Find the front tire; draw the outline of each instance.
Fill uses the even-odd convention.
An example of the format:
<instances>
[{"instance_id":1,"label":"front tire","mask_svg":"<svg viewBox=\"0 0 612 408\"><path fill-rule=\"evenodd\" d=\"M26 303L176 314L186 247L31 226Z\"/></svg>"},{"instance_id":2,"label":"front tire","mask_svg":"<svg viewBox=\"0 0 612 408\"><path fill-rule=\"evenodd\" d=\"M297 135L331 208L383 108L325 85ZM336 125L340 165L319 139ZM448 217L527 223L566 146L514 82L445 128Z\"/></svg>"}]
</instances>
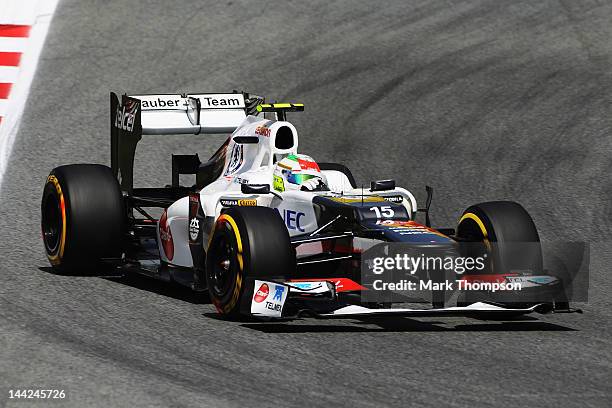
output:
<instances>
[{"instance_id":1,"label":"front tire","mask_svg":"<svg viewBox=\"0 0 612 408\"><path fill-rule=\"evenodd\" d=\"M463 247L462 256L474 258L482 255L484 250L488 257L484 270L473 276L475 280L505 281L506 278L498 275L516 274L521 275L540 275L543 269L542 251L536 226L528 212L518 203L506 201L495 201L482 203L471 206L465 210L458 224L457 235L460 241L469 243ZM466 291L459 296L458 305L463 306L479 301L490 301L520 308L532 305L538 298L526 292L518 291L490 293L486 291L479 292L473 291Z\"/></svg>"},{"instance_id":2,"label":"front tire","mask_svg":"<svg viewBox=\"0 0 612 408\"><path fill-rule=\"evenodd\" d=\"M206 278L210 299L220 314L235 317L239 316L241 303L248 300L244 296L251 296L250 292L246 291L246 278L281 278L294 272L296 267L294 250L290 243L289 234L282 220L274 210L264 207L233 207L221 214L215 225L207 252L206 267Z\"/></svg>"},{"instance_id":3,"label":"front tire","mask_svg":"<svg viewBox=\"0 0 612 408\"><path fill-rule=\"evenodd\" d=\"M53 268L68 272L74 272L78 269L93 266L104 258L115 258L121 256L125 216L124 201L117 181L108 167L95 164L76 164L57 167L48 176L43 192L41 207L41 227L46 254Z\"/></svg>"},{"instance_id":4,"label":"front tire","mask_svg":"<svg viewBox=\"0 0 612 408\"><path fill-rule=\"evenodd\" d=\"M457 235L461 241L474 242L481 242L489 249L492 256L488 272L497 274L515 271L528 271L534 274L540 273L543 269L541 249L539 235L533 219L521 205L515 202L505 201L495 201L482 203L471 206L465 210L458 224Z\"/></svg>"}]
</instances>

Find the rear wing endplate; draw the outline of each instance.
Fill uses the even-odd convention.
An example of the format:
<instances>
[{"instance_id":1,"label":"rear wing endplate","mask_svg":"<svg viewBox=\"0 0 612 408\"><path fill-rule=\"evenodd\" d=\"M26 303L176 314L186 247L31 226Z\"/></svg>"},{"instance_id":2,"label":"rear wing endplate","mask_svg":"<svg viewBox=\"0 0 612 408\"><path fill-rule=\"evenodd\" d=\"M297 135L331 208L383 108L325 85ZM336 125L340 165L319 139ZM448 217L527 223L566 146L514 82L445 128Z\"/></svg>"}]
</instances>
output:
<instances>
[{"instance_id":1,"label":"rear wing endplate","mask_svg":"<svg viewBox=\"0 0 612 408\"><path fill-rule=\"evenodd\" d=\"M160 94L122 95L120 102L116 93L110 93L111 122L111 167L121 186L121 190L131 193L133 189L133 166L136 147L143 135L182 134L231 134L244 120L248 114L257 114L257 106L264 102L264 98L242 92L215 94L204 93L190 94Z\"/></svg>"}]
</instances>

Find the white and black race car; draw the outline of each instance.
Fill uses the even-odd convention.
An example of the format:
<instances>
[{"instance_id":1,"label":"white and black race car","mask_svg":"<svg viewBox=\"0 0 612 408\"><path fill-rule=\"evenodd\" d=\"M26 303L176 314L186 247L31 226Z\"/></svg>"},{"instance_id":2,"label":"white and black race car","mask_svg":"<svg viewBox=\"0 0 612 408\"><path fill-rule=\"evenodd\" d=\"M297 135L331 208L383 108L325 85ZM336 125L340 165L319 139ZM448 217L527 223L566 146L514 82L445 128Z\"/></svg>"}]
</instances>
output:
<instances>
[{"instance_id":1,"label":"white and black race car","mask_svg":"<svg viewBox=\"0 0 612 408\"><path fill-rule=\"evenodd\" d=\"M42 200L42 233L47 256L53 267L69 272L106 264L125 271L134 271L167 281L173 281L207 293L220 314L234 316L242 314L271 318L288 318L307 314L318 317L341 317L372 314L426 315L520 314L568 307L566 302L551 295L550 302L528 303L506 303L484 298L465 298L452 306L444 296L430 296L430 307L398 308L390 302L364 302L362 294L372 288L363 281L362 254L377 244L395 242L457 254L459 243L481 243L491 250L486 273L460 277L464 280L529 281L534 286L554 287L555 277L542 276L542 260L537 229L525 209L515 202L488 202L467 207L456 228L432 228L429 221L430 187L425 208L418 208L414 195L391 180L372 181L369 188L358 187L348 167L337 163L317 163L298 152L298 131L286 118L287 112L303 111L304 106L296 103L266 103L262 97L237 92L226 94L123 95L121 100L111 92L111 167L94 164L72 164L54 168L46 180ZM201 162L198 155L172 155L172 185L156 188L138 188L133 185L133 166L136 147L143 135L190 134L201 137L206 134L230 134L226 141L207 162ZM528 256L517 256L505 247L518 241L537 244ZM179 185L180 174L195 174L194 186ZM425 214L425 224L416 221L418 211ZM152 208L162 208L161 216L154 218Z\"/></svg>"}]
</instances>

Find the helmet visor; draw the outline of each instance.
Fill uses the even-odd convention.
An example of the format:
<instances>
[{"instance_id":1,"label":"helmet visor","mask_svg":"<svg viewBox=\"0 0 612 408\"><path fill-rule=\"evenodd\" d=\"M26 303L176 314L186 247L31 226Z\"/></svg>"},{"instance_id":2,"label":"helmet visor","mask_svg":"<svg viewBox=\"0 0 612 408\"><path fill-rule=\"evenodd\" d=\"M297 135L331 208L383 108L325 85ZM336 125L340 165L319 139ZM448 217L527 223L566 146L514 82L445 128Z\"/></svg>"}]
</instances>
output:
<instances>
[{"instance_id":1,"label":"helmet visor","mask_svg":"<svg viewBox=\"0 0 612 408\"><path fill-rule=\"evenodd\" d=\"M308 174L298 173L288 172L287 177L287 181L290 183L300 185L304 182L310 179L318 177L319 176Z\"/></svg>"}]
</instances>

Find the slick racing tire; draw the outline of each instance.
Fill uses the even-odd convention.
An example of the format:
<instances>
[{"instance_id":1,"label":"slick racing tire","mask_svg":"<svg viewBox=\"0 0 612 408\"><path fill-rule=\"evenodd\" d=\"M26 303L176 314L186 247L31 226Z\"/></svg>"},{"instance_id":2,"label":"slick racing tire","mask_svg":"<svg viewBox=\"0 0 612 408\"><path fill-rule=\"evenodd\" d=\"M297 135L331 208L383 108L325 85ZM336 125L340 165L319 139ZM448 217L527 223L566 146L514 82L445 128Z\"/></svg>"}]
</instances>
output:
<instances>
[{"instance_id":1,"label":"slick racing tire","mask_svg":"<svg viewBox=\"0 0 612 408\"><path fill-rule=\"evenodd\" d=\"M47 256L53 268L71 273L97 266L102 258L117 258L121 256L122 250L121 245L125 223L125 211L123 198L117 181L108 167L95 164L75 164L54 168L48 177L43 192L41 207L41 223L43 240Z\"/></svg>"},{"instance_id":2,"label":"slick racing tire","mask_svg":"<svg viewBox=\"0 0 612 408\"><path fill-rule=\"evenodd\" d=\"M482 203L471 206L465 210L458 224L457 234L461 241L476 242L482 242L493 254L487 273L508 273L513 270L522 271L529 271L535 274L542 272L542 254L538 232L532 218L519 203L507 201L496 201Z\"/></svg>"},{"instance_id":3,"label":"slick racing tire","mask_svg":"<svg viewBox=\"0 0 612 408\"><path fill-rule=\"evenodd\" d=\"M247 285L246 278L280 278L294 272L296 267L295 252L291 246L288 232L282 220L272 208L255 206L257 207L233 207L222 213L217 220L212 233L207 253L206 266L206 280L211 301L220 314L236 318L240 313L240 304L249 300L251 293L246 289Z\"/></svg>"},{"instance_id":4,"label":"slick racing tire","mask_svg":"<svg viewBox=\"0 0 612 408\"><path fill-rule=\"evenodd\" d=\"M486 253L488 257L484 269L478 273L497 275L497 274L522 273L537 275L542 273L543 267L542 252L539 236L533 220L526 210L519 203L506 201L495 201L482 203L471 206L465 210L459 221L457 229L457 235L460 241L468 243L462 247L463 256L476 257ZM467 293L462 297L462 301L472 301L485 300L494 301L515 306L525 306L518 303L523 294L498 292L493 298L481 298L481 294Z\"/></svg>"}]
</instances>

